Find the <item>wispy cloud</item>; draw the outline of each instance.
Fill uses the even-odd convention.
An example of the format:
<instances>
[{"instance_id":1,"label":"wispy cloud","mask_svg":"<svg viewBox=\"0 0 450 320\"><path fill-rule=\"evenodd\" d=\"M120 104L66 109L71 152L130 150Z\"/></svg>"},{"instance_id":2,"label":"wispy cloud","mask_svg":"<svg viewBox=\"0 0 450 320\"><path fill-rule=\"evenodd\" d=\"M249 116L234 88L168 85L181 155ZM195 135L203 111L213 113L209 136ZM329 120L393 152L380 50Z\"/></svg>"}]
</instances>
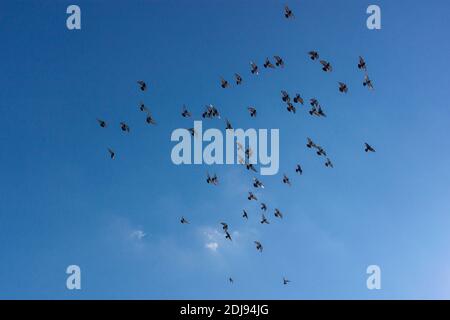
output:
<instances>
[{"instance_id":1,"label":"wispy cloud","mask_svg":"<svg viewBox=\"0 0 450 320\"><path fill-rule=\"evenodd\" d=\"M135 230L131 232L130 236L131 238L140 240L146 236L147 235L144 231L140 230Z\"/></svg>"}]
</instances>

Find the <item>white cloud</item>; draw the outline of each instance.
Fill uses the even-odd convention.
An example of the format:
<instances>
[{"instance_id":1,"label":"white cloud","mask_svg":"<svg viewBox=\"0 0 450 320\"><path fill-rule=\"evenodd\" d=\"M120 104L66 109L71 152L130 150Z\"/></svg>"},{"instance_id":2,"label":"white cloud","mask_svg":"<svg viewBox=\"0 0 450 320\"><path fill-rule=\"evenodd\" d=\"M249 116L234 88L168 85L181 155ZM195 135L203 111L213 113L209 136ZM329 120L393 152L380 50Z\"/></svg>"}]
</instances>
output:
<instances>
[{"instance_id":1,"label":"white cloud","mask_svg":"<svg viewBox=\"0 0 450 320\"><path fill-rule=\"evenodd\" d=\"M130 235L130 237L136 239L140 240L146 236L146 232L145 234L142 230L137 230L133 231Z\"/></svg>"},{"instance_id":2,"label":"white cloud","mask_svg":"<svg viewBox=\"0 0 450 320\"><path fill-rule=\"evenodd\" d=\"M210 243L206 243L205 246L207 248L215 252L218 249L219 245L217 242L208 242Z\"/></svg>"}]
</instances>

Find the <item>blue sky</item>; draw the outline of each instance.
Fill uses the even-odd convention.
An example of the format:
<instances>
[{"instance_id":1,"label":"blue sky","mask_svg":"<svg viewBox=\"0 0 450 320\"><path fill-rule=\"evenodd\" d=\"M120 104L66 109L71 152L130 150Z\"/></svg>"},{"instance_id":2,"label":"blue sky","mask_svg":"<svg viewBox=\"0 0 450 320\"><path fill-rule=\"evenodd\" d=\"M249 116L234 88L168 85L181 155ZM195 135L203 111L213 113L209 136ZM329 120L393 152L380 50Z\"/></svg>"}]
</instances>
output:
<instances>
[{"instance_id":1,"label":"blue sky","mask_svg":"<svg viewBox=\"0 0 450 320\"><path fill-rule=\"evenodd\" d=\"M448 253L450 214L448 107L449 69L448 14L450 7L448 1L354 1L77 1L82 13L82 30L69 32L66 27L66 7L73 1L3 1L0 7L0 105L2 124L0 128L0 298L80 299L85 298L289 299L450 298L450 258ZM260 226L258 205L246 199L253 175L239 166L174 166L170 158L172 130L193 126L193 119L184 119L179 115L182 104L187 104L197 119L206 103L216 105L236 128L280 128L280 174L261 178L267 188L257 193L269 207L271 226ZM328 116L325 120L311 117L303 106L295 116L287 112L280 99L280 89L319 99ZM281 55L287 64L284 69L262 71L259 77L250 76L249 60L262 64L266 56ZM336 167L331 170L324 168L322 160L305 147L307 135L326 148ZM366 287L366 266L377 263L382 269L382 291L369 291ZM82 291L67 291L65 268L74 263L82 269ZM367 5L378 4L382 11L382 30L372 32L365 27ZM363 75L356 67L359 54L365 57L376 89L371 93L361 85ZM332 74L325 74L305 53L315 49L335 66ZM224 90L219 87L220 75L231 80L235 71L244 75L244 85ZM142 99L150 108L159 125L150 128L136 106ZM220 221L228 222L235 238L232 243L226 242L220 230ZM205 171L217 172L221 185L213 188L205 183ZM288 21L282 16L285 2L295 11L296 19ZM224 120L207 120L203 126L225 129ZM345 97L337 91L337 80L346 82L350 89ZM280 183L284 171L293 177L291 189ZM125 120L131 127L131 134L123 135L117 123ZM138 79L146 80L150 89L142 94L135 84ZM363 144L366 140L378 150L376 154L364 154ZM245 109L252 104L258 109L258 117L252 120ZM272 212L276 206L286 215L282 221L275 221ZM107 157L107 146L115 149L118 157L112 162ZM294 178L295 163L301 163L305 174ZM265 247L262 255L255 250L253 240L260 240ZM108 120L108 129L100 129L95 118ZM147 233L141 240L130 236L136 229ZM250 212L248 223L241 218L242 208ZM190 226L178 223L182 215L190 220ZM293 281L289 286L282 286L283 275ZM214 242L219 246L214 252L205 245ZM226 281L230 275L236 280L233 286Z\"/></svg>"}]
</instances>

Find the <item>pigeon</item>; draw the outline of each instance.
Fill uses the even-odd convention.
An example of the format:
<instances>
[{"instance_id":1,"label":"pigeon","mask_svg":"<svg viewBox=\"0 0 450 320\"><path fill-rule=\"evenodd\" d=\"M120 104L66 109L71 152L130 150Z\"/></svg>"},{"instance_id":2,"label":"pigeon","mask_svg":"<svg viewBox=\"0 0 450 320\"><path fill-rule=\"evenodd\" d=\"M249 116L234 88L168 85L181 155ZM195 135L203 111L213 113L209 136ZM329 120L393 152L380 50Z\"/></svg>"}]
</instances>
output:
<instances>
[{"instance_id":1,"label":"pigeon","mask_svg":"<svg viewBox=\"0 0 450 320\"><path fill-rule=\"evenodd\" d=\"M263 251L263 248L262 244L258 241L254 241L255 245L256 245L256 249L261 252Z\"/></svg>"},{"instance_id":2,"label":"pigeon","mask_svg":"<svg viewBox=\"0 0 450 320\"><path fill-rule=\"evenodd\" d=\"M265 203L261 203L261 210L266 211L267 211L267 207Z\"/></svg>"},{"instance_id":3,"label":"pigeon","mask_svg":"<svg viewBox=\"0 0 450 320\"><path fill-rule=\"evenodd\" d=\"M230 233L227 231L225 231L226 235L225 238L231 241L232 241L232 239Z\"/></svg>"},{"instance_id":4,"label":"pigeon","mask_svg":"<svg viewBox=\"0 0 450 320\"><path fill-rule=\"evenodd\" d=\"M283 284L286 285L291 282L291 281L283 277Z\"/></svg>"},{"instance_id":5,"label":"pigeon","mask_svg":"<svg viewBox=\"0 0 450 320\"><path fill-rule=\"evenodd\" d=\"M100 127L104 128L108 125L107 124L104 120L98 119L97 120L98 122Z\"/></svg>"},{"instance_id":6,"label":"pigeon","mask_svg":"<svg viewBox=\"0 0 450 320\"><path fill-rule=\"evenodd\" d=\"M284 63L283 59L279 56L274 56L275 61L275 65L278 67L284 67Z\"/></svg>"},{"instance_id":7,"label":"pigeon","mask_svg":"<svg viewBox=\"0 0 450 320\"><path fill-rule=\"evenodd\" d=\"M248 220L248 215L246 211L247 210L243 210L243 214L242 217Z\"/></svg>"},{"instance_id":8,"label":"pigeon","mask_svg":"<svg viewBox=\"0 0 450 320\"><path fill-rule=\"evenodd\" d=\"M232 125L231 124L227 118L226 123L226 130L233 129Z\"/></svg>"},{"instance_id":9,"label":"pigeon","mask_svg":"<svg viewBox=\"0 0 450 320\"><path fill-rule=\"evenodd\" d=\"M370 79L366 73L364 80L363 85L363 86L367 86L371 91L373 89L373 85L371 80Z\"/></svg>"},{"instance_id":10,"label":"pigeon","mask_svg":"<svg viewBox=\"0 0 450 320\"><path fill-rule=\"evenodd\" d=\"M311 110L309 111L310 115L311 115L315 116L314 115L318 117L326 117L326 115L323 110L321 106L320 105L318 106L313 106Z\"/></svg>"},{"instance_id":11,"label":"pigeon","mask_svg":"<svg viewBox=\"0 0 450 320\"><path fill-rule=\"evenodd\" d=\"M235 283L234 282L233 278L229 277L231 278L228 279L231 284Z\"/></svg>"},{"instance_id":12,"label":"pigeon","mask_svg":"<svg viewBox=\"0 0 450 320\"><path fill-rule=\"evenodd\" d=\"M152 125L156 125L156 123L154 119L150 113L148 113L146 120L147 123Z\"/></svg>"},{"instance_id":13,"label":"pigeon","mask_svg":"<svg viewBox=\"0 0 450 320\"><path fill-rule=\"evenodd\" d=\"M241 84L243 80L242 78L239 74L235 73L235 77L236 85L240 85Z\"/></svg>"},{"instance_id":14,"label":"pigeon","mask_svg":"<svg viewBox=\"0 0 450 320\"><path fill-rule=\"evenodd\" d=\"M320 146L316 146L317 152L316 150L317 155L321 156L321 155L325 156L327 155L325 150Z\"/></svg>"},{"instance_id":15,"label":"pigeon","mask_svg":"<svg viewBox=\"0 0 450 320\"><path fill-rule=\"evenodd\" d=\"M188 221L183 217L182 216L180 220L181 224L189 224L189 221Z\"/></svg>"},{"instance_id":16,"label":"pigeon","mask_svg":"<svg viewBox=\"0 0 450 320\"><path fill-rule=\"evenodd\" d=\"M191 113L190 113L185 105L183 105L182 110L182 114L181 112L182 117L186 118L191 117Z\"/></svg>"},{"instance_id":17,"label":"pigeon","mask_svg":"<svg viewBox=\"0 0 450 320\"><path fill-rule=\"evenodd\" d=\"M263 224L270 224L268 220L267 219L263 213L262 216L260 223Z\"/></svg>"},{"instance_id":18,"label":"pigeon","mask_svg":"<svg viewBox=\"0 0 450 320\"><path fill-rule=\"evenodd\" d=\"M290 97L288 93L286 91L282 90L281 93L282 97L282 101L287 103L290 102Z\"/></svg>"},{"instance_id":19,"label":"pigeon","mask_svg":"<svg viewBox=\"0 0 450 320\"><path fill-rule=\"evenodd\" d=\"M145 91L147 90L147 86L145 82L141 80L137 81L137 82L139 86L141 91Z\"/></svg>"},{"instance_id":20,"label":"pigeon","mask_svg":"<svg viewBox=\"0 0 450 320\"><path fill-rule=\"evenodd\" d=\"M258 201L256 200L258 200L256 196L251 192L249 192L248 195L247 199L251 201L252 200Z\"/></svg>"},{"instance_id":21,"label":"pigeon","mask_svg":"<svg viewBox=\"0 0 450 320\"><path fill-rule=\"evenodd\" d=\"M305 145L309 148L313 148L314 147L315 149L316 145L311 139L311 138L308 137L307 140L307 145Z\"/></svg>"},{"instance_id":22,"label":"pigeon","mask_svg":"<svg viewBox=\"0 0 450 320\"><path fill-rule=\"evenodd\" d=\"M250 62L251 68L251 73L254 74L258 75L259 73L258 67L254 62Z\"/></svg>"},{"instance_id":23,"label":"pigeon","mask_svg":"<svg viewBox=\"0 0 450 320\"><path fill-rule=\"evenodd\" d=\"M315 60L319 59L319 55L317 51L311 51L307 54L309 55L311 60Z\"/></svg>"},{"instance_id":24,"label":"pigeon","mask_svg":"<svg viewBox=\"0 0 450 320\"><path fill-rule=\"evenodd\" d=\"M280 209L275 209L274 216L278 218L282 219L283 217L282 213L278 210Z\"/></svg>"},{"instance_id":25,"label":"pigeon","mask_svg":"<svg viewBox=\"0 0 450 320\"><path fill-rule=\"evenodd\" d=\"M320 62L322 65L323 66L322 69L324 72L331 72L333 69L330 63L324 60L321 60Z\"/></svg>"},{"instance_id":26,"label":"pigeon","mask_svg":"<svg viewBox=\"0 0 450 320\"><path fill-rule=\"evenodd\" d=\"M222 227L224 231L228 231L228 224L224 222L221 222Z\"/></svg>"},{"instance_id":27,"label":"pigeon","mask_svg":"<svg viewBox=\"0 0 450 320\"><path fill-rule=\"evenodd\" d=\"M297 93L294 98L294 100L293 98L294 103L299 103L303 105L304 104L304 100L303 99L300 95L300 94Z\"/></svg>"},{"instance_id":28,"label":"pigeon","mask_svg":"<svg viewBox=\"0 0 450 320\"><path fill-rule=\"evenodd\" d=\"M214 106L210 104L211 105L206 106L206 108L202 115L203 118L216 118L220 119L220 115L218 111Z\"/></svg>"},{"instance_id":29,"label":"pigeon","mask_svg":"<svg viewBox=\"0 0 450 320\"><path fill-rule=\"evenodd\" d=\"M140 111L144 112L148 112L148 109L147 108L143 102L141 102L140 101L139 106Z\"/></svg>"},{"instance_id":30,"label":"pigeon","mask_svg":"<svg viewBox=\"0 0 450 320\"><path fill-rule=\"evenodd\" d=\"M294 114L296 113L296 109L294 105L289 102L287 104L287 108L288 112L293 112Z\"/></svg>"},{"instance_id":31,"label":"pigeon","mask_svg":"<svg viewBox=\"0 0 450 320\"><path fill-rule=\"evenodd\" d=\"M348 88L346 84L341 82L339 82L339 91L342 93L346 93L348 92Z\"/></svg>"},{"instance_id":32,"label":"pigeon","mask_svg":"<svg viewBox=\"0 0 450 320\"><path fill-rule=\"evenodd\" d=\"M251 171L257 172L257 171L253 164L249 163L246 164L246 169L249 170L253 170Z\"/></svg>"},{"instance_id":33,"label":"pigeon","mask_svg":"<svg viewBox=\"0 0 450 320\"><path fill-rule=\"evenodd\" d=\"M190 128L188 129L187 129L190 133L192 137L197 136L197 134L194 128Z\"/></svg>"},{"instance_id":34,"label":"pigeon","mask_svg":"<svg viewBox=\"0 0 450 320\"><path fill-rule=\"evenodd\" d=\"M122 130L122 131L130 133L128 132L130 132L130 128L126 123L122 122L120 122L120 126Z\"/></svg>"},{"instance_id":35,"label":"pigeon","mask_svg":"<svg viewBox=\"0 0 450 320\"><path fill-rule=\"evenodd\" d=\"M326 167L334 168L334 167L330 159L328 157L327 160L325 164Z\"/></svg>"},{"instance_id":36,"label":"pigeon","mask_svg":"<svg viewBox=\"0 0 450 320\"><path fill-rule=\"evenodd\" d=\"M295 17L291 9L286 5L284 9L284 14L285 18L290 19L290 18L294 18Z\"/></svg>"},{"instance_id":37,"label":"pigeon","mask_svg":"<svg viewBox=\"0 0 450 320\"><path fill-rule=\"evenodd\" d=\"M251 117L256 117L257 113L256 109L253 107L248 107L248 111L249 111Z\"/></svg>"},{"instance_id":38,"label":"pigeon","mask_svg":"<svg viewBox=\"0 0 450 320\"><path fill-rule=\"evenodd\" d=\"M222 88L226 88L230 86L229 85L228 81L227 81L223 78L221 78L221 86Z\"/></svg>"},{"instance_id":39,"label":"pigeon","mask_svg":"<svg viewBox=\"0 0 450 320\"><path fill-rule=\"evenodd\" d=\"M262 188L263 190L264 186L263 183L256 178L254 178L253 181L253 186L256 188Z\"/></svg>"},{"instance_id":40,"label":"pigeon","mask_svg":"<svg viewBox=\"0 0 450 320\"><path fill-rule=\"evenodd\" d=\"M245 150L245 154L246 158L250 158L253 154L253 150L249 147Z\"/></svg>"},{"instance_id":41,"label":"pigeon","mask_svg":"<svg viewBox=\"0 0 450 320\"><path fill-rule=\"evenodd\" d=\"M216 174L213 174L215 175L211 177L208 172L207 174L207 178L206 180L208 184L217 185L218 185L218 178Z\"/></svg>"},{"instance_id":42,"label":"pigeon","mask_svg":"<svg viewBox=\"0 0 450 320\"><path fill-rule=\"evenodd\" d=\"M300 165L298 163L295 170L295 172L300 174L301 176L303 172L303 171Z\"/></svg>"},{"instance_id":43,"label":"pigeon","mask_svg":"<svg viewBox=\"0 0 450 320\"><path fill-rule=\"evenodd\" d=\"M362 58L364 57L359 56L358 70L359 69L365 71L367 71L366 63L364 59Z\"/></svg>"},{"instance_id":44,"label":"pigeon","mask_svg":"<svg viewBox=\"0 0 450 320\"><path fill-rule=\"evenodd\" d=\"M108 148L108 151L110 155L110 158L113 159L115 158L115 152L110 148Z\"/></svg>"},{"instance_id":45,"label":"pigeon","mask_svg":"<svg viewBox=\"0 0 450 320\"><path fill-rule=\"evenodd\" d=\"M263 68L275 68L275 67L270 61L267 57L266 59L263 66L265 67Z\"/></svg>"},{"instance_id":46,"label":"pigeon","mask_svg":"<svg viewBox=\"0 0 450 320\"><path fill-rule=\"evenodd\" d=\"M284 173L283 178L282 180L284 184L289 184L287 185L291 186L291 183L288 177L287 177Z\"/></svg>"},{"instance_id":47,"label":"pigeon","mask_svg":"<svg viewBox=\"0 0 450 320\"><path fill-rule=\"evenodd\" d=\"M376 152L374 148L367 143L365 143L365 152Z\"/></svg>"}]
</instances>

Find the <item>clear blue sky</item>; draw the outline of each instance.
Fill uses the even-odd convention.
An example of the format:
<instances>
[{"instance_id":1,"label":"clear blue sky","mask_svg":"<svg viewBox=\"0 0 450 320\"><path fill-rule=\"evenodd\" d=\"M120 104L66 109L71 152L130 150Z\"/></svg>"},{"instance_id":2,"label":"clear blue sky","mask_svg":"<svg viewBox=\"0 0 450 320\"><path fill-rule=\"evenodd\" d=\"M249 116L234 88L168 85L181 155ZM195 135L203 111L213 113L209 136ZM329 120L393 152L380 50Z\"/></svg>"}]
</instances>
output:
<instances>
[{"instance_id":1,"label":"clear blue sky","mask_svg":"<svg viewBox=\"0 0 450 320\"><path fill-rule=\"evenodd\" d=\"M449 102L448 34L450 5L448 1L316 1L76 1L82 12L82 31L66 30L66 9L73 1L2 1L0 8L0 111L0 298L245 298L296 299L319 298L450 298L450 235ZM237 128L280 128L280 175L261 178L267 188L257 193L269 207L271 226L260 226L260 208L246 199L253 175L239 166L174 166L170 159L170 133L176 128L193 126L193 119L183 119L179 114L182 104L188 105L197 118L206 104L213 103ZM288 113L280 101L280 89L301 93L305 98L318 97L328 115L326 119L312 118L303 107L294 115ZM263 71L259 77L250 76L249 61L261 62L271 55L282 55L287 65L283 70ZM304 145L308 135L325 147L336 167L330 170ZM365 27L367 5L376 3L382 8L382 31L370 31ZM366 266L377 263L382 268L382 291L366 290ZM65 287L67 265L78 264L82 271L82 291L68 291ZM365 57L376 89L371 93L361 85L363 75L356 67L359 54ZM335 66L332 74L325 74L305 53L314 49ZM244 76L243 86L224 90L219 87L220 75L230 79L235 71ZM158 125L150 128L136 105L142 100L149 105ZM235 238L233 243L225 242L218 222L228 222ZM205 183L205 171L217 172L222 183L214 188ZM297 19L288 21L282 16L285 2L294 10ZM351 90L344 96L337 91L337 81L345 81ZM292 176L293 186L289 188L280 183L283 171ZM131 134L123 135L117 123L124 120L131 125ZM141 94L135 82L141 78L148 82L150 89ZM378 150L376 154L364 154L363 144L366 140ZM258 118L250 119L246 109L250 104L258 107ZM204 126L226 128L223 120L208 120ZM282 221L275 221L272 212L276 206L286 215ZM113 162L107 158L107 146L116 149L117 157ZM265 247L262 255L256 251L252 240L260 240ZM294 177L295 163L302 163L304 175ZM95 118L107 119L110 127L101 130ZM130 236L136 229L147 233L141 240ZM244 207L250 213L248 223L240 217ZM181 225L178 218L184 215L192 224ZM289 286L282 286L283 275L293 281ZM206 248L211 241L219 244L216 251ZM227 282L229 275L236 279L233 286Z\"/></svg>"}]
</instances>

